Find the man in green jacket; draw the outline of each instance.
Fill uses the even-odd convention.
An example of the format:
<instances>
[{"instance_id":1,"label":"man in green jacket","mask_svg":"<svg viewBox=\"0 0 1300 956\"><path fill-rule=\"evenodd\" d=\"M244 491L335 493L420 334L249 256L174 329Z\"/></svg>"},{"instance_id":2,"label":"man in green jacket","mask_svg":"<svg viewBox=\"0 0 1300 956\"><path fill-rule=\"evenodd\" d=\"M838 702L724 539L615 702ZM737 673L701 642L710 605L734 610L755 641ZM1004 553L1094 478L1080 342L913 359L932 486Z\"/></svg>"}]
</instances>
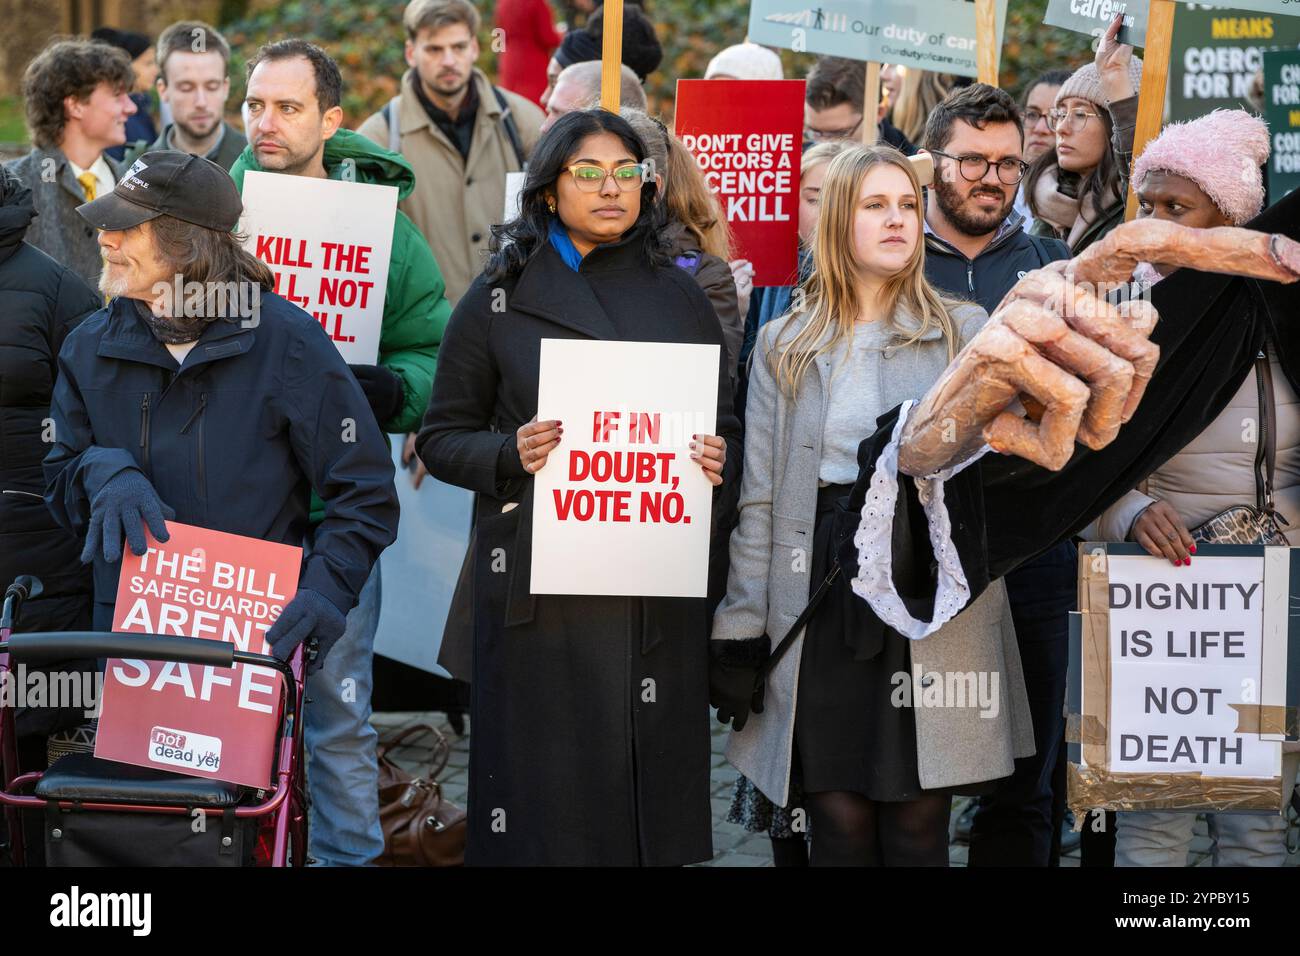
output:
<instances>
[{"instance_id":1,"label":"man in green jacket","mask_svg":"<svg viewBox=\"0 0 1300 956\"><path fill-rule=\"evenodd\" d=\"M305 726L311 801L310 853L316 862L328 865L367 865L384 850L378 814L376 735L369 722L373 645L380 609L380 578L378 562L348 619L347 630L321 668L309 678ZM249 62L244 117L249 144L229 172L241 189L245 171L260 171L396 186L400 200L413 190L416 176L407 161L353 132L340 129L342 81L337 65L321 48L300 39L289 39L263 46ZM439 343L450 312L440 270L422 235L400 210L396 215L380 339L378 366L351 365L381 427L390 434L417 430L429 399Z\"/></svg>"}]
</instances>

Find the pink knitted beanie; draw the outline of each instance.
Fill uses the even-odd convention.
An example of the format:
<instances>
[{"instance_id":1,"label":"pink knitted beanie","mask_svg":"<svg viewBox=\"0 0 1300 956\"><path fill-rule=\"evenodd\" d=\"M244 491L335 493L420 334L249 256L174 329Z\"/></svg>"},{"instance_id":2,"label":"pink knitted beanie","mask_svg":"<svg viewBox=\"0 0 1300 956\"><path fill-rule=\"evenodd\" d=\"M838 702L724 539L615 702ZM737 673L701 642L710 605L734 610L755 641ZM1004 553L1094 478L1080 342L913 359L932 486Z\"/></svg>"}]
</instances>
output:
<instances>
[{"instance_id":1,"label":"pink knitted beanie","mask_svg":"<svg viewBox=\"0 0 1300 956\"><path fill-rule=\"evenodd\" d=\"M1132 181L1139 190L1151 171L1164 171L1187 178L1201 188L1234 225L1240 225L1255 217L1263 207L1265 196L1260 169L1269 157L1269 135L1265 123L1241 109L1220 109L1190 121L1170 124L1150 143L1134 164Z\"/></svg>"}]
</instances>

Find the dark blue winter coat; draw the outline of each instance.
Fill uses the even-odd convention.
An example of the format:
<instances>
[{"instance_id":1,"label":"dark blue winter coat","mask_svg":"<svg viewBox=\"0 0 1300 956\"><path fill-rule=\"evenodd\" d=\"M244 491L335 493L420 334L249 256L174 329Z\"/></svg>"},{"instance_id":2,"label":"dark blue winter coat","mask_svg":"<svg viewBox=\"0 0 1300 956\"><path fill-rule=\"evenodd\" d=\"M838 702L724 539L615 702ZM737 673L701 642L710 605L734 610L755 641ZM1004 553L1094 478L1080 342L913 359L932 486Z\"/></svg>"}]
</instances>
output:
<instances>
[{"instance_id":1,"label":"dark blue winter coat","mask_svg":"<svg viewBox=\"0 0 1300 956\"><path fill-rule=\"evenodd\" d=\"M380 554L396 537L399 512L389 447L358 383L317 321L276 294L263 291L256 325L245 329L238 320L213 320L180 365L146 327L131 299L118 298L83 322L67 339L59 355L59 373L51 408L56 441L44 462L47 504L60 524L84 536L93 498L108 480L126 468L140 468L181 523L299 546L308 527L310 491L316 489L327 509L298 585L321 593L347 614ZM101 608L114 602L120 563L108 564L100 554L94 562L95 598Z\"/></svg>"},{"instance_id":2,"label":"dark blue winter coat","mask_svg":"<svg viewBox=\"0 0 1300 956\"><path fill-rule=\"evenodd\" d=\"M1011 287L1027 273L1057 260L1070 258L1070 250L1064 243L1053 238L1029 235L1021 227L1024 218L1013 212L1002 235L997 237L971 260L949 243L932 233L926 233L924 268L926 279L941 293L956 298L975 302L991 315Z\"/></svg>"}]
</instances>

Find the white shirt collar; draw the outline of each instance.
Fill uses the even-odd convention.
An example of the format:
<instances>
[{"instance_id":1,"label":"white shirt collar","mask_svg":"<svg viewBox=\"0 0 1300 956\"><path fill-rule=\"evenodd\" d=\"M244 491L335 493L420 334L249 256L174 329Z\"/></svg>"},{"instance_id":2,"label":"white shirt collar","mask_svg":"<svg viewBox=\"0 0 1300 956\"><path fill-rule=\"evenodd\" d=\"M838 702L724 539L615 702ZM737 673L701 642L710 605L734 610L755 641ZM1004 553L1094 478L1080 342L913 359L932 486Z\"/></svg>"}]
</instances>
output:
<instances>
[{"instance_id":1,"label":"white shirt collar","mask_svg":"<svg viewBox=\"0 0 1300 956\"><path fill-rule=\"evenodd\" d=\"M97 182L96 196L102 196L113 190L116 184L111 168L101 153L88 170L79 166L69 158L68 162L74 173L74 177L79 179L87 170L95 175Z\"/></svg>"}]
</instances>

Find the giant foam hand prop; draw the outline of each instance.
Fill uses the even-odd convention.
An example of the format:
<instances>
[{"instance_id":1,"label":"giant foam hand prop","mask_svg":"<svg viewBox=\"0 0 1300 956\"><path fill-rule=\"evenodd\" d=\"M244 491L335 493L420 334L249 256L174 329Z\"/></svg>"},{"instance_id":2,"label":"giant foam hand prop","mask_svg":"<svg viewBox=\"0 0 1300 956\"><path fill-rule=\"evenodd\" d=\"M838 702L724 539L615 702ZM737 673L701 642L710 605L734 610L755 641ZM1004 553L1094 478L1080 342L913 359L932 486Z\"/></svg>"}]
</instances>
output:
<instances>
[{"instance_id":1,"label":"giant foam hand prop","mask_svg":"<svg viewBox=\"0 0 1300 956\"><path fill-rule=\"evenodd\" d=\"M901 436L898 468L908 475L928 476L968 458L986 443L996 451L1024 458L1055 471L1071 458L1076 440L1092 450L1105 447L1134 413L1154 371L1160 350L1148 340L1158 316L1149 301L1134 299L1116 306L1105 300L1106 289L1129 280L1139 262L1290 283L1300 278L1300 245L1283 236L1230 227L1201 230L1150 219L1123 224L1075 258L1027 274L1008 293L985 326L963 350L913 410ZM1022 406L1034 412L1031 418L1020 412Z\"/></svg>"}]
</instances>

